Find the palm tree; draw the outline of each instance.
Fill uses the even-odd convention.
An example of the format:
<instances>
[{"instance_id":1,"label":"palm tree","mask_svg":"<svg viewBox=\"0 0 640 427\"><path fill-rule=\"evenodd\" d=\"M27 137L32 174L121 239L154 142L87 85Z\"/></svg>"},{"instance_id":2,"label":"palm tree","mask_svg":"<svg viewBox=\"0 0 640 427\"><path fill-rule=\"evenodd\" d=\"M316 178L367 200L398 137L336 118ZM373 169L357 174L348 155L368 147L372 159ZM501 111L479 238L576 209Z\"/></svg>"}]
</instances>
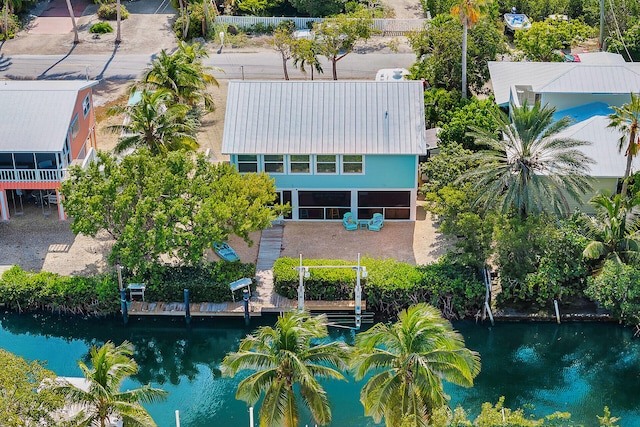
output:
<instances>
[{"instance_id":1,"label":"palm tree","mask_svg":"<svg viewBox=\"0 0 640 427\"><path fill-rule=\"evenodd\" d=\"M640 252L640 210L638 206L639 200L635 199L630 201L620 194L610 197L605 194L598 194L590 202L596 209L598 216L589 218L587 235L591 240L583 251L583 257L598 260L601 267L606 260L610 259L617 263L626 263L637 259Z\"/></svg>"},{"instance_id":2,"label":"palm tree","mask_svg":"<svg viewBox=\"0 0 640 427\"><path fill-rule=\"evenodd\" d=\"M422 302L401 312L396 323L391 325L379 323L370 329L356 336L356 348L352 360L356 380L360 380L370 373L374 373L363 387L360 398L367 416L372 416L376 424L384 418L387 427L414 426L427 426L432 412L436 409L447 405L447 397L443 390L443 380L466 387L471 387L474 379L480 371L480 355L464 347L464 338L452 328L451 323L442 317L437 309Z\"/></svg>"},{"instance_id":3,"label":"palm tree","mask_svg":"<svg viewBox=\"0 0 640 427\"><path fill-rule=\"evenodd\" d=\"M116 13L117 29L115 43L117 44L121 43L121 0L116 0Z\"/></svg>"},{"instance_id":4,"label":"palm tree","mask_svg":"<svg viewBox=\"0 0 640 427\"><path fill-rule=\"evenodd\" d=\"M156 402L165 399L166 391L146 385L140 388L124 391L120 391L123 381L138 372L138 366L132 358L134 348L132 344L126 341L117 347L110 341L99 348L92 346L90 353L92 369L88 367L81 361L77 362L87 382L87 387L80 388L67 383L55 386L55 390L65 395L68 402L82 405L82 409L74 419L74 425L104 427L115 418L120 418L127 425L145 426L152 427L157 425L141 404Z\"/></svg>"},{"instance_id":5,"label":"palm tree","mask_svg":"<svg viewBox=\"0 0 640 427\"><path fill-rule=\"evenodd\" d=\"M306 74L306 66L309 65L311 70L311 80L314 80L314 70L320 73L324 72L318 57L319 53L318 47L315 40L302 38L295 41L291 48L292 52L293 62L294 67L300 66L300 71Z\"/></svg>"},{"instance_id":6,"label":"palm tree","mask_svg":"<svg viewBox=\"0 0 640 427\"><path fill-rule=\"evenodd\" d=\"M71 20L74 33L74 44L78 44L79 42L79 38L77 25L75 19L75 15L70 0L66 0L66 3Z\"/></svg>"},{"instance_id":7,"label":"palm tree","mask_svg":"<svg viewBox=\"0 0 640 427\"><path fill-rule=\"evenodd\" d=\"M260 327L255 334L247 336L240 344L238 352L229 353L222 362L221 369L223 375L232 377L241 370L246 369L256 371L238 384L236 398L254 405L264 393L264 398L260 410L260 427L278 426L293 427L298 426L299 416L294 385L298 389L305 404L309 409L317 424L324 425L331 423L331 412L325 391L316 378L345 379L340 370L347 370L347 349L344 343L334 342L315 344L316 340L322 340L327 337L326 318L322 316L313 317L303 312L290 312L279 317L274 327Z\"/></svg>"},{"instance_id":8,"label":"palm tree","mask_svg":"<svg viewBox=\"0 0 640 427\"><path fill-rule=\"evenodd\" d=\"M594 162L579 149L589 143L562 137L558 134L570 125L570 119L566 117L554 122L553 114L556 108L542 107L537 103L530 107L526 102L520 107L512 106L512 124L507 115L500 111L491 111L493 118L498 125L498 131L475 128L467 134L475 139L475 143L490 148L470 155L470 160L478 162L478 167L467 172L459 179L472 181L479 197L475 203L481 203L485 209L499 205L503 213L514 207L523 219L529 214L552 211L558 214L564 214L570 211L567 195L577 201L591 188L588 177L589 164Z\"/></svg>"},{"instance_id":9,"label":"palm tree","mask_svg":"<svg viewBox=\"0 0 640 427\"><path fill-rule=\"evenodd\" d=\"M144 83L153 90L163 88L171 91L174 95L175 102L188 104L192 107L202 102L208 111L214 111L213 99L210 94L206 92L207 87L213 85L218 86L218 80L209 72L215 69L203 65L202 59L209 56L202 44L189 44L178 40L178 49L173 54L169 54L163 49L160 54L153 62L143 78Z\"/></svg>"},{"instance_id":10,"label":"palm tree","mask_svg":"<svg viewBox=\"0 0 640 427\"><path fill-rule=\"evenodd\" d=\"M455 17L459 18L463 25L462 46L462 97L466 99L467 97L467 51L468 29L472 27L477 23L481 16L481 10L487 2L487 0L462 0L451 8L451 14Z\"/></svg>"},{"instance_id":11,"label":"palm tree","mask_svg":"<svg viewBox=\"0 0 640 427\"><path fill-rule=\"evenodd\" d=\"M142 90L140 101L135 104L124 107L119 106L113 107L108 110L109 115L125 114L126 119L123 124L107 126L106 130L115 133L120 133L121 137L115 148L115 153L121 153L126 150L138 147L148 147L153 155L165 154L169 151L176 151L181 149L194 150L199 146L195 138L197 127L196 121L188 115L190 110L188 106L181 104L173 104L173 94L164 88L153 92Z\"/></svg>"},{"instance_id":12,"label":"palm tree","mask_svg":"<svg viewBox=\"0 0 640 427\"><path fill-rule=\"evenodd\" d=\"M628 134L628 140L625 152L627 158L627 162L621 192L622 196L625 197L627 192L629 175L630 175L633 158L637 155L640 150L640 142L638 136L640 109L640 94L630 93L631 99L629 103L625 104L621 107L612 106L614 113L609 116L610 122L609 127L617 129L623 133L619 141L618 150L621 152L625 144Z\"/></svg>"}]
</instances>

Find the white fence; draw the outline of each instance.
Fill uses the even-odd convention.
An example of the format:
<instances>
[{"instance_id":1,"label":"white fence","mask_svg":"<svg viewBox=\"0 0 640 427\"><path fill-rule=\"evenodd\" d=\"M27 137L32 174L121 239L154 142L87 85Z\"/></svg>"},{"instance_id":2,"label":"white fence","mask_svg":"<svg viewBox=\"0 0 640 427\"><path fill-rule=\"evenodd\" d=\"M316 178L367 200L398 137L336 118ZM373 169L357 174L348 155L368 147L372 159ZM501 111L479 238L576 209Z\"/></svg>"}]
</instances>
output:
<instances>
[{"instance_id":1,"label":"white fence","mask_svg":"<svg viewBox=\"0 0 640 427\"><path fill-rule=\"evenodd\" d=\"M220 23L233 25L239 28L248 28L258 24L276 27L281 21L293 21L297 29L309 29L313 23L323 21L324 18L284 17L260 17L220 15L215 18L215 23ZM423 29L428 21L427 19L373 19L373 28L380 31L380 35L385 36L390 36L405 35L409 32Z\"/></svg>"}]
</instances>

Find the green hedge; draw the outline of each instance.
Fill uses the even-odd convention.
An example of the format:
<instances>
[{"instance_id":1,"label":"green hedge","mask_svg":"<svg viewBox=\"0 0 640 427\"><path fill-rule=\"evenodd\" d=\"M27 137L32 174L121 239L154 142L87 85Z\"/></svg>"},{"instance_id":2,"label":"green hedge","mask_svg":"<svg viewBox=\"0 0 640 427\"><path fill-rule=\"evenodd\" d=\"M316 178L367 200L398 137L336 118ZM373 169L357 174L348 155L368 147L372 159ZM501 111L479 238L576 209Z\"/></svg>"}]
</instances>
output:
<instances>
[{"instance_id":1,"label":"green hedge","mask_svg":"<svg viewBox=\"0 0 640 427\"><path fill-rule=\"evenodd\" d=\"M395 316L399 310L419 302L427 302L439 308L447 318L458 318L474 315L478 310L483 302L485 291L484 285L477 273L473 269L455 264L447 257L437 263L425 266L415 266L390 259L378 260L366 257L361 262L367 269L368 277L363 280L363 297L367 302L367 309L388 316ZM314 269L310 269L310 277L305 279L305 299L310 300L335 300L352 299L356 277L355 271L347 269ZM279 258L274 265L274 285L276 292L293 299L297 298L297 290L299 279L298 271L294 269L299 265L299 260L290 258ZM324 260L308 259L303 261L303 265L353 265L353 262L338 260Z\"/></svg>"},{"instance_id":2,"label":"green hedge","mask_svg":"<svg viewBox=\"0 0 640 427\"><path fill-rule=\"evenodd\" d=\"M113 275L104 274L92 277L64 276L48 272L31 273L23 270L18 266L14 266L4 273L0 279L0 302L6 304L7 308L19 310L45 310L67 312L80 314L116 312L119 307L119 300L117 278Z\"/></svg>"},{"instance_id":3,"label":"green hedge","mask_svg":"<svg viewBox=\"0 0 640 427\"><path fill-rule=\"evenodd\" d=\"M217 262L206 263L200 266L184 267L160 266L151 266L139 277L134 278L128 282L146 282L145 299L150 301L179 302L184 300L184 289L189 289L191 302L223 302L231 300L230 283L241 278L247 277L253 279L255 275L255 264L234 263L221 261ZM236 291L235 299L242 298L242 291ZM255 291L255 282L250 287Z\"/></svg>"},{"instance_id":4,"label":"green hedge","mask_svg":"<svg viewBox=\"0 0 640 427\"><path fill-rule=\"evenodd\" d=\"M19 266L13 266L0 277L0 303L4 303L7 308L20 311L45 310L81 314L100 314L115 313L120 310L120 299L116 274L101 274L93 277L63 276L48 272L33 273L22 270ZM232 299L228 284L243 277L254 278L256 265L250 264L219 262L192 267L150 266L141 277L130 277L124 272L125 283L146 282L145 299L149 301L182 302L184 289L189 288L191 302L224 302ZM237 300L242 298L242 291L236 291L235 296ZM250 287L255 291L255 282Z\"/></svg>"}]
</instances>

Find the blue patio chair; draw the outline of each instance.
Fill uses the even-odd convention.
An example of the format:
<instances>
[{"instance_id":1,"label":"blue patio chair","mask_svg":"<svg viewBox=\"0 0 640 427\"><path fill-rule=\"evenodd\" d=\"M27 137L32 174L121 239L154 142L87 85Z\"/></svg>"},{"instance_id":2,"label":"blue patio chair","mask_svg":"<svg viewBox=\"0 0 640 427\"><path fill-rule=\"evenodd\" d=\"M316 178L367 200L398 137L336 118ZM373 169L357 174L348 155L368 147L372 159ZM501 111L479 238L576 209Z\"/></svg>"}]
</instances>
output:
<instances>
[{"instance_id":1,"label":"blue patio chair","mask_svg":"<svg viewBox=\"0 0 640 427\"><path fill-rule=\"evenodd\" d=\"M343 219L343 224L346 230L350 231L353 230L357 230L358 226L358 225L357 221L353 218L353 214L350 212L348 212L344 214Z\"/></svg>"},{"instance_id":2,"label":"blue patio chair","mask_svg":"<svg viewBox=\"0 0 640 427\"><path fill-rule=\"evenodd\" d=\"M384 225L384 218L382 214L378 213L374 213L372 218L369 222L368 225L368 229L374 231L380 231L380 230Z\"/></svg>"}]
</instances>

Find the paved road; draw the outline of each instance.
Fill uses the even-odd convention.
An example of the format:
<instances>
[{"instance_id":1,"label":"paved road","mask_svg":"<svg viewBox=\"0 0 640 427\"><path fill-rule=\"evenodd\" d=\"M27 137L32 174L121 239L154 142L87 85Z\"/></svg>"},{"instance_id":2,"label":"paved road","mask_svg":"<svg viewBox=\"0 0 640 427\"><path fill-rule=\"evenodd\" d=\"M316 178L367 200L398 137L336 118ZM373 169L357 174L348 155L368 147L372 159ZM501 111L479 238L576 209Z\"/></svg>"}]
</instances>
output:
<instances>
[{"instance_id":1,"label":"paved road","mask_svg":"<svg viewBox=\"0 0 640 427\"><path fill-rule=\"evenodd\" d=\"M9 55L0 54L0 78L9 79L73 79L78 78L101 79L136 79L152 60L152 55L128 55L116 53L112 55ZM213 53L210 58L205 60L205 64L219 68L224 71L214 73L218 78L235 79L283 79L282 61L276 52L241 53L229 53L223 52L219 54ZM338 79L372 79L379 68L409 67L415 59L414 54L387 54L375 53L359 54L353 53L338 62ZM288 63L291 79L304 78L302 74ZM320 78L331 79L331 65L326 61L323 65L325 72Z\"/></svg>"}]
</instances>

